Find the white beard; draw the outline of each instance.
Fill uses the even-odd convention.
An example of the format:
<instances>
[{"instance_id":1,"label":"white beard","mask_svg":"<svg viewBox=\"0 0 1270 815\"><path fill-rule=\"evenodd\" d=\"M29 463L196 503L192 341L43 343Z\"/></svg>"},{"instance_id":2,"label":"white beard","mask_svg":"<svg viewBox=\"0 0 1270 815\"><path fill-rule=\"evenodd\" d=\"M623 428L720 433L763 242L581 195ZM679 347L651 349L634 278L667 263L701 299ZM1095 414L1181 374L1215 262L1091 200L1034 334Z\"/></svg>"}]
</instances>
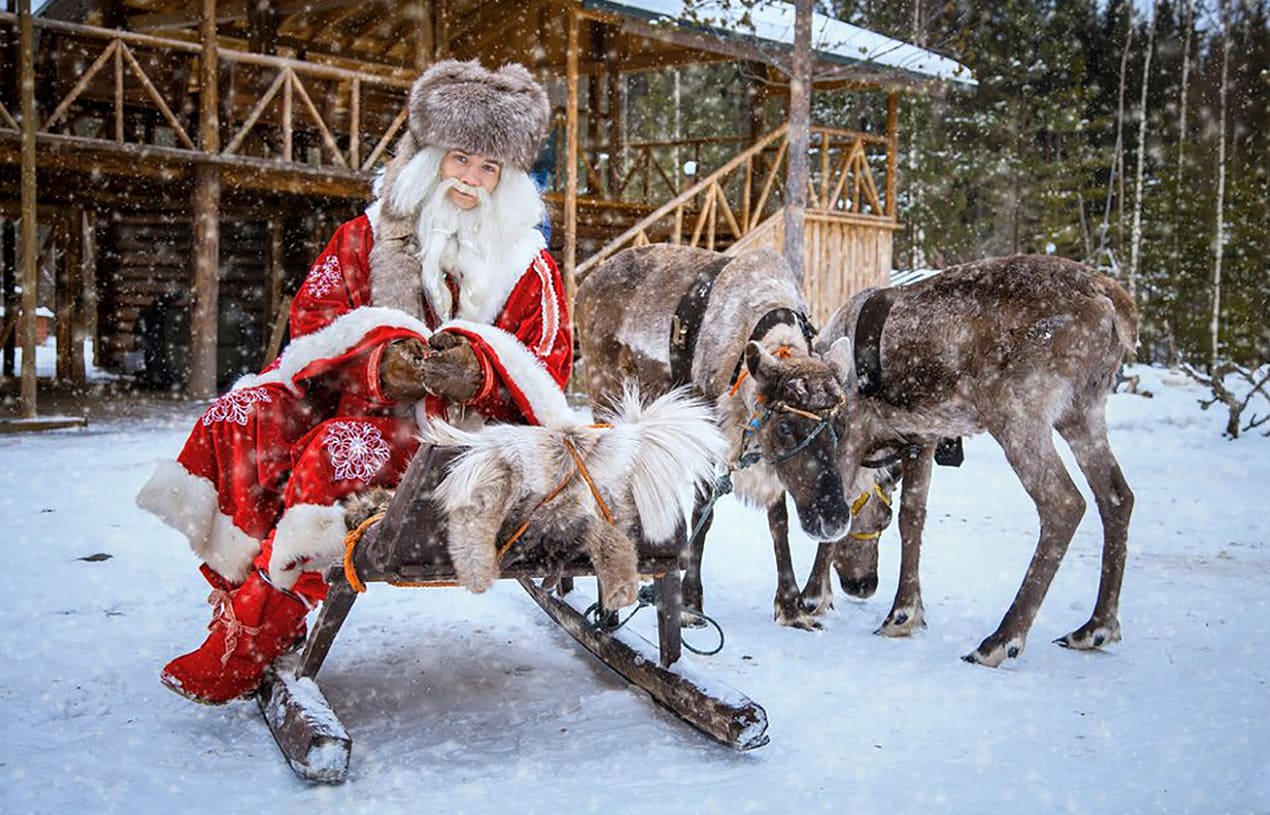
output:
<instances>
[{"instance_id":1,"label":"white beard","mask_svg":"<svg viewBox=\"0 0 1270 815\"><path fill-rule=\"evenodd\" d=\"M539 193L526 172L506 165L493 192L462 187L477 196L478 205L466 211L456 206L446 195L458 179L439 180L439 170L446 152L434 146L425 146L403 166L391 187L376 191L383 197L367 210L377 237L386 217L401 218L404 229L414 232L413 263L394 265L390 255L380 257L372 274L378 304L398 308L420 317L418 300L420 294L440 321L456 318L487 324L493 323L517 282L545 246L538 227L545 212ZM456 305L444 280L449 273L460 291ZM396 280L393 275L408 268L410 280Z\"/></svg>"},{"instance_id":2,"label":"white beard","mask_svg":"<svg viewBox=\"0 0 1270 815\"><path fill-rule=\"evenodd\" d=\"M454 178L442 180L420 211L417 229L423 289L438 311L438 317L444 321L454 313L451 291L444 281L447 273L454 278L460 290L459 314L470 312L474 304L469 302L476 291L485 288L490 278L490 260L493 256L493 243L489 238L498 236L498 231L489 218L492 209L488 192L480 188L472 188ZM458 207L448 197L449 191L456 187L477 197L478 205L468 211Z\"/></svg>"},{"instance_id":3,"label":"white beard","mask_svg":"<svg viewBox=\"0 0 1270 815\"><path fill-rule=\"evenodd\" d=\"M482 322L492 321L511 289L543 246L541 235L536 228L542 205L531 186L532 199L514 201L514 184L500 185L492 195L484 189L471 187L452 178L442 180L420 209L417 230L423 291L442 321L454 317ZM466 210L455 205L447 195L455 187L476 196L478 204ZM449 287L444 282L447 274L454 278L459 290L459 303L455 307ZM519 217L509 217L508 210L516 212Z\"/></svg>"}]
</instances>

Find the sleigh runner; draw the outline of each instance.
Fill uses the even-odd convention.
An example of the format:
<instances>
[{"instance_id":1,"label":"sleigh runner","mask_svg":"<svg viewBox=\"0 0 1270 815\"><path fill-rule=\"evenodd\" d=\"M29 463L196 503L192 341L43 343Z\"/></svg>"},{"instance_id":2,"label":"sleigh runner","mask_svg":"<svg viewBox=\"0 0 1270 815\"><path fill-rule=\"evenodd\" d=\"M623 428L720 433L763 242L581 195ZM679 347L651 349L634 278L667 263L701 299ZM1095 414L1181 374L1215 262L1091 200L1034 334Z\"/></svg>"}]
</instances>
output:
<instances>
[{"instance_id":1,"label":"sleigh runner","mask_svg":"<svg viewBox=\"0 0 1270 815\"><path fill-rule=\"evenodd\" d=\"M459 585L451 553L438 490L458 453L457 447L424 446L415 457L382 517L351 537L345 562L330 569L328 595L300 654L276 660L256 696L269 728L292 768L306 780L339 784L346 776L352 741L314 680L358 595L370 583L423 587ZM498 541L513 541L501 555L499 578L515 578L545 612L598 659L698 731L740 751L767 744L765 710L745 695L675 664L681 655L679 558L686 534L683 523L673 538L652 544L645 535L635 534L638 574L652 578L657 598L658 642L655 646L628 629L606 630L591 623L584 610L587 606L572 589L573 577L597 575L591 560L574 552L569 557L552 527L532 524L542 498L511 511L499 527ZM605 590L597 577L597 596Z\"/></svg>"}]
</instances>

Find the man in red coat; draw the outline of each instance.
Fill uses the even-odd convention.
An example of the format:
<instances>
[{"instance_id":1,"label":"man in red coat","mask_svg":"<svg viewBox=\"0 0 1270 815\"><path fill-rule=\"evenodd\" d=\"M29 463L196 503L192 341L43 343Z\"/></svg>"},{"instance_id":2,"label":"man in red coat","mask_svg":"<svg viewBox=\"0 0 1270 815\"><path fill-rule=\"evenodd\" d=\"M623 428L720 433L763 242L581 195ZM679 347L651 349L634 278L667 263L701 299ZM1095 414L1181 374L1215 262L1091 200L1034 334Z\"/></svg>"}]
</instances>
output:
<instances>
[{"instance_id":1,"label":"man in red coat","mask_svg":"<svg viewBox=\"0 0 1270 815\"><path fill-rule=\"evenodd\" d=\"M253 692L271 661L305 636L305 615L326 595L322 569L343 554L343 498L377 485L396 485L417 448L420 425L430 415L468 426L490 420L563 426L578 421L562 395L572 365L572 343L563 282L538 230L544 208L528 173L549 122L549 106L543 88L518 64L488 72L476 62L446 61L433 66L412 86L408 127L366 213L341 226L311 268L289 313L292 340L275 361L213 402L197 422L177 460L160 463L137 502L187 537L213 590L211 632L201 647L170 662L160 675L165 686L195 701L218 704Z\"/></svg>"}]
</instances>

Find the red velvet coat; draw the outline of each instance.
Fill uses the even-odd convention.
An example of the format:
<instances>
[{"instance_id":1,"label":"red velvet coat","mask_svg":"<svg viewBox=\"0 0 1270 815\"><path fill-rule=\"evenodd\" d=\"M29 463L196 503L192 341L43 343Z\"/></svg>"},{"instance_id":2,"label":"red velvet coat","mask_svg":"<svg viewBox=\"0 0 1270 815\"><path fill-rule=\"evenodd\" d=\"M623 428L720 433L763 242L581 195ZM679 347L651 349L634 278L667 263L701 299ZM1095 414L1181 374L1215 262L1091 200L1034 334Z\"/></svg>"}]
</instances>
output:
<instances>
[{"instance_id":1,"label":"red velvet coat","mask_svg":"<svg viewBox=\"0 0 1270 815\"><path fill-rule=\"evenodd\" d=\"M518 278L505 278L511 289L491 324L453 318L441 323L426 302L418 316L372 304L369 261L374 238L371 221L364 215L342 225L312 267L293 302L290 315L291 343L260 374L243 379L206 409L175 462L161 463L137 502L186 535L194 551L218 573L237 583L254 568L267 568L274 583L319 596L324 588L314 567L342 554L343 520L338 500L373 485L396 485L417 448L421 413L457 420L478 414L488 420L560 425L579 421L562 396L572 366L572 340L562 277L539 239ZM437 330L458 332L472 341L485 377L478 394L463 405L448 405L432 396L422 405L399 404L382 394L378 371L383 352L391 341L407 337L425 339Z\"/></svg>"}]
</instances>

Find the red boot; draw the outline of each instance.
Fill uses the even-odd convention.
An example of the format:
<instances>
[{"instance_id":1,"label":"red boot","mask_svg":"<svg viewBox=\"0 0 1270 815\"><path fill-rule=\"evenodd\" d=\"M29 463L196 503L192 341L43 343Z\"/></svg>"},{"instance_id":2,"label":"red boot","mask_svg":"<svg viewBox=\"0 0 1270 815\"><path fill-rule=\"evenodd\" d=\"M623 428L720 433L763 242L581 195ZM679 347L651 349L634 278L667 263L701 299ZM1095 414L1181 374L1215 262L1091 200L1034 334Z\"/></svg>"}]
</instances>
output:
<instances>
[{"instance_id":1,"label":"red boot","mask_svg":"<svg viewBox=\"0 0 1270 815\"><path fill-rule=\"evenodd\" d=\"M207 704L220 704L253 693L260 684L265 668L276 658L305 637L305 616L309 608L300 596L274 588L257 570L240 586L229 591L215 587L209 599L215 608L209 628L211 633L201 647L170 662L162 671L161 680L169 689L194 701Z\"/></svg>"}]
</instances>

